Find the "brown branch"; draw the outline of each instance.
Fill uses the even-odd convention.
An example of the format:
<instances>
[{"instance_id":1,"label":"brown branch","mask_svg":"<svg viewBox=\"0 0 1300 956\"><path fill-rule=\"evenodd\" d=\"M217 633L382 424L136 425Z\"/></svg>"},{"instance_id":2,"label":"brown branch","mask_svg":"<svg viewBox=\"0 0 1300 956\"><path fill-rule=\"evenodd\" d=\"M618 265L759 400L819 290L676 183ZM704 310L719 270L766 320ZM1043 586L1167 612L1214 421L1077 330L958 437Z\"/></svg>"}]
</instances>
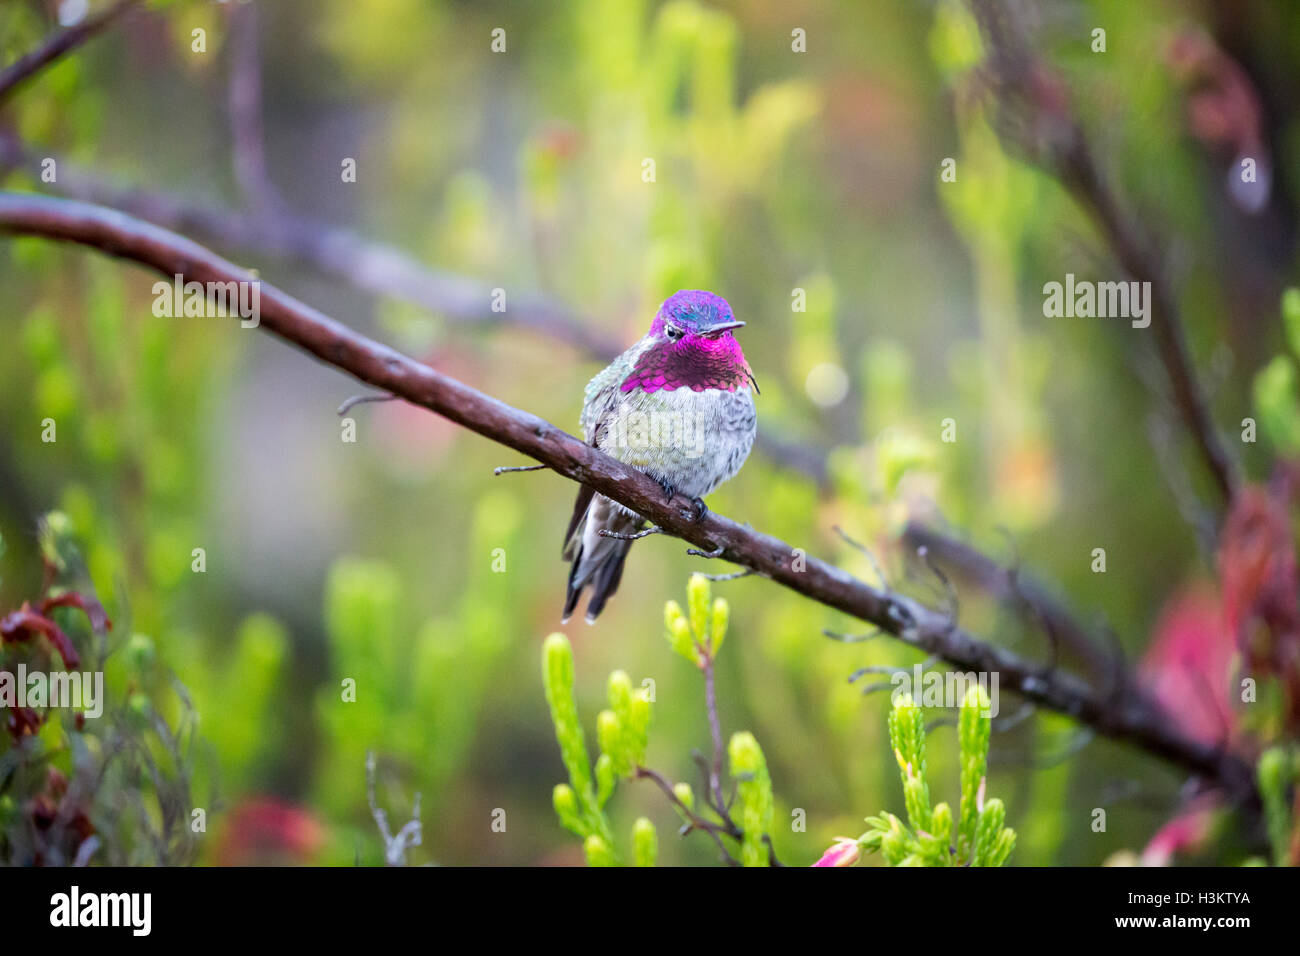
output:
<instances>
[{"instance_id":1,"label":"brown branch","mask_svg":"<svg viewBox=\"0 0 1300 956\"><path fill-rule=\"evenodd\" d=\"M1065 714L1106 736L1129 742L1218 784L1237 800L1257 804L1250 766L1236 756L1186 737L1145 697L1134 692L1103 696L1077 677L1062 671L1044 672L1040 666L975 638L942 613L905 596L880 590L777 539L710 512L697 520L692 502L679 494L666 501L658 483L528 412L518 410L364 336L262 281L260 326L332 366L532 458L638 512L666 532L759 573L812 600L872 624L910 644L965 670L998 673L1001 684L1039 705ZM69 200L0 191L0 232L72 242L139 263L165 276L203 283L253 281L252 275L192 241L116 211Z\"/></svg>"},{"instance_id":2,"label":"brown branch","mask_svg":"<svg viewBox=\"0 0 1300 956\"><path fill-rule=\"evenodd\" d=\"M740 862L730 854L720 836L724 834L734 839L739 839L744 835L730 819L723 823L714 823L704 818L683 802L666 778L658 772L640 765L635 770L635 776L639 779L649 779L661 790L686 821L685 832L697 830L708 834L715 844L724 862L731 866L739 866Z\"/></svg>"},{"instance_id":3,"label":"brown branch","mask_svg":"<svg viewBox=\"0 0 1300 956\"><path fill-rule=\"evenodd\" d=\"M0 105L19 87L45 68L91 39L119 17L138 4L140 0L120 0L113 5L96 14L86 17L81 23L50 36L38 47L17 60L0 72Z\"/></svg>"},{"instance_id":4,"label":"brown branch","mask_svg":"<svg viewBox=\"0 0 1300 956\"><path fill-rule=\"evenodd\" d=\"M568 305L538 293L511 296L506 313L490 312L490 287L473 279L429 267L396 248L364 238L348 230L286 213L239 214L215 206L199 205L160 191L118 187L60 163L60 177L51 187L69 197L115 208L176 232L197 237L228 249L237 249L299 265L375 297L402 301L458 322L488 326L506 325L523 328L566 344L596 360L609 361L623 350L613 339L592 330L592 323ZM805 476L824 488L829 480L824 449L772 434L761 426L755 446L774 464ZM35 154L14 137L0 130L0 171L28 163Z\"/></svg>"},{"instance_id":5,"label":"brown branch","mask_svg":"<svg viewBox=\"0 0 1300 956\"><path fill-rule=\"evenodd\" d=\"M1211 416L1191 362L1177 299L1155 255L1132 223L1124 216L1114 195L1105 181L1085 140L1080 134L1065 159L1063 181L1080 204L1090 212L1122 268L1136 281L1151 283L1151 326L1160 356L1172 386L1174 402L1224 500L1230 500L1238 480L1236 463L1229 453Z\"/></svg>"},{"instance_id":6,"label":"brown branch","mask_svg":"<svg viewBox=\"0 0 1300 956\"><path fill-rule=\"evenodd\" d=\"M1056 177L1092 220L1120 266L1133 280L1151 283L1150 321L1159 355L1171 385L1173 400L1224 502L1230 500L1238 480L1237 467L1213 421L1189 355L1177 297L1148 238L1124 212L1097 163L1063 81L1031 49L1013 5L1001 0L968 0L989 50L982 68L982 79L991 87L999 106L994 124L1003 143Z\"/></svg>"},{"instance_id":7,"label":"brown branch","mask_svg":"<svg viewBox=\"0 0 1300 956\"><path fill-rule=\"evenodd\" d=\"M508 325L532 330L606 361L622 351L613 340L593 332L577 313L540 295L510 295L506 312L491 312L491 288L486 283L430 267L395 247L369 241L356 233L304 217L273 216L256 213L244 215L214 206L197 205L159 191L119 188L90 177L62 174L55 188L71 197L120 209L172 231L202 236L207 242L302 266L373 296L403 301L459 322L487 327ZM0 159L12 159L19 145L0 136Z\"/></svg>"},{"instance_id":8,"label":"brown branch","mask_svg":"<svg viewBox=\"0 0 1300 956\"><path fill-rule=\"evenodd\" d=\"M234 175L245 203L269 212L277 212L283 209L283 202L270 177L266 163L263 122L259 19L257 5L250 3L238 3L229 5L228 16L230 35L229 47L230 53L228 99Z\"/></svg>"},{"instance_id":9,"label":"brown branch","mask_svg":"<svg viewBox=\"0 0 1300 956\"><path fill-rule=\"evenodd\" d=\"M996 599L1010 603L1019 603L1034 614L1030 624L1041 625L1050 636L1075 655L1092 678L1109 680L1113 677L1113 656L1054 596L1038 583L1021 575L1018 566L1006 567L969 545L911 520L904 528L902 540L913 548L925 547L931 558L954 569L962 576Z\"/></svg>"}]
</instances>

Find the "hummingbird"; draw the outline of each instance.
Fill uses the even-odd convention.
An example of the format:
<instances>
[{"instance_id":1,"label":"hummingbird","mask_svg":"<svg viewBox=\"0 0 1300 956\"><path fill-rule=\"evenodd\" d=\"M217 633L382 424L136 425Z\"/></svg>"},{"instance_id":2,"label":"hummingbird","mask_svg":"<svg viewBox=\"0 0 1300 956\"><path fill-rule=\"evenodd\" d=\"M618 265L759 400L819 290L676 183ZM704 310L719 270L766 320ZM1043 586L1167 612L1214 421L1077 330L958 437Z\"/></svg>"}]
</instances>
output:
<instances>
[{"instance_id":1,"label":"hummingbird","mask_svg":"<svg viewBox=\"0 0 1300 956\"><path fill-rule=\"evenodd\" d=\"M586 388L580 421L586 442L656 480L670 500L675 492L691 497L697 521L708 511L702 498L736 474L747 459L756 436L756 381L733 331L743 326L725 299L708 291L683 289L664 301L645 335L592 379ZM619 585L632 536L646 525L645 518L588 487L581 486L565 538L563 558L571 563L562 622L569 620L585 588L591 587L585 618L592 624Z\"/></svg>"}]
</instances>

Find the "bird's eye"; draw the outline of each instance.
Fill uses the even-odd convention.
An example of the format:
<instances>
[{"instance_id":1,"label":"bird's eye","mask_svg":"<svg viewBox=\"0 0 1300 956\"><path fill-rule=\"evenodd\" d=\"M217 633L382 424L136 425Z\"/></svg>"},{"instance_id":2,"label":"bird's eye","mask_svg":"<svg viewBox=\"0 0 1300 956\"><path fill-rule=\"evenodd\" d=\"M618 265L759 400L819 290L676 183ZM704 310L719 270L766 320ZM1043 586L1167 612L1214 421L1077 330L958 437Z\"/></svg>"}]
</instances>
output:
<instances>
[{"instance_id":1,"label":"bird's eye","mask_svg":"<svg viewBox=\"0 0 1300 956\"><path fill-rule=\"evenodd\" d=\"M670 340L676 341L682 337L683 333L681 329L672 326L668 326L666 330L666 334Z\"/></svg>"}]
</instances>

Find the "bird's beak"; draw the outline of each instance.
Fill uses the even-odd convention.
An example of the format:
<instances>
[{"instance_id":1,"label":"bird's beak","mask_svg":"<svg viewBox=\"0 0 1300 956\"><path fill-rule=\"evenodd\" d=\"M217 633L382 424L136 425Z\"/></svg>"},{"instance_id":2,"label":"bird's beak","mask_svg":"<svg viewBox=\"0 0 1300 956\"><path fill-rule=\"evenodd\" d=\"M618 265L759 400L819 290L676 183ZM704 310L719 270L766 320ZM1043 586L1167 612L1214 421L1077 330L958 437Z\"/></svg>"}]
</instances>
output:
<instances>
[{"instance_id":1,"label":"bird's beak","mask_svg":"<svg viewBox=\"0 0 1300 956\"><path fill-rule=\"evenodd\" d=\"M724 332L745 326L745 322L741 321L734 321L729 323L712 327L704 334L708 337L716 337L720 335Z\"/></svg>"}]
</instances>

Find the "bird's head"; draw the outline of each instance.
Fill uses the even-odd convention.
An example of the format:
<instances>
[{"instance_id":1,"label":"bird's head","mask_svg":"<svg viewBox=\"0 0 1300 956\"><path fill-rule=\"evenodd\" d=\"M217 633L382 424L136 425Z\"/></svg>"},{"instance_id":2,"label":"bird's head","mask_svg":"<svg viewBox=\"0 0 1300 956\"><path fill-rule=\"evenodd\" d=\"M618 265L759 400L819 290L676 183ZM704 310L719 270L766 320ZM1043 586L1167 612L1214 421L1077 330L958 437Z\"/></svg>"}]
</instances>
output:
<instances>
[{"instance_id":1,"label":"bird's head","mask_svg":"<svg viewBox=\"0 0 1300 956\"><path fill-rule=\"evenodd\" d=\"M725 299L708 291L698 290L683 290L674 294L663 303L651 326L651 334L662 338L669 344L698 345L706 341L733 340L732 331L746 324L735 319L732 309Z\"/></svg>"},{"instance_id":2,"label":"bird's head","mask_svg":"<svg viewBox=\"0 0 1300 956\"><path fill-rule=\"evenodd\" d=\"M708 388L732 390L742 386L757 386L739 343L731 333L746 324L736 319L727 300L710 292L701 290L684 290L676 293L664 302L651 325L646 344L632 372L622 385L624 391L639 388L646 391L669 390L685 387L698 391Z\"/></svg>"}]
</instances>

